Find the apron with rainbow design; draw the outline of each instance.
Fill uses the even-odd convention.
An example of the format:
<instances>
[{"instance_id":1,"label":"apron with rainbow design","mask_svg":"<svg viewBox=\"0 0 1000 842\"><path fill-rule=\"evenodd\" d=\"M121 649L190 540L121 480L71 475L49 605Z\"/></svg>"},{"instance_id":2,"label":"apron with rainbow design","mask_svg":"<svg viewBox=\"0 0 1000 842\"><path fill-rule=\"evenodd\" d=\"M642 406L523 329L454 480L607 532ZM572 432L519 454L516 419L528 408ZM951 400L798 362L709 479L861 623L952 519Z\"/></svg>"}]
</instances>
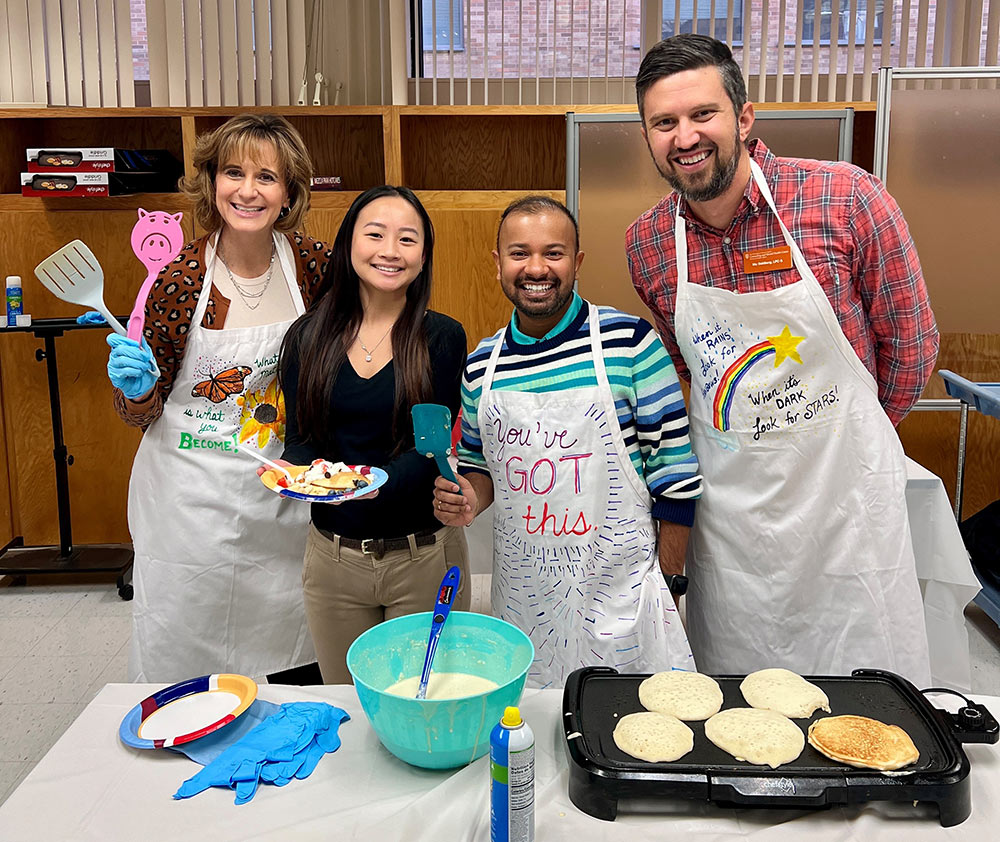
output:
<instances>
[{"instance_id":1,"label":"apron with rainbow design","mask_svg":"<svg viewBox=\"0 0 1000 842\"><path fill-rule=\"evenodd\" d=\"M713 674L740 673L779 666L804 674L846 674L861 667L889 669L924 687L929 681L928 651L923 610L905 509L905 459L897 434L878 401L877 386L845 336L823 290L779 217L778 221L801 280L770 291L745 294L688 283L686 225L679 213L675 218L678 276L675 334L691 375L690 415L692 439L704 479L689 547L688 635L700 670ZM753 176L776 217L773 199L759 167L751 160Z\"/></svg>"}]
</instances>

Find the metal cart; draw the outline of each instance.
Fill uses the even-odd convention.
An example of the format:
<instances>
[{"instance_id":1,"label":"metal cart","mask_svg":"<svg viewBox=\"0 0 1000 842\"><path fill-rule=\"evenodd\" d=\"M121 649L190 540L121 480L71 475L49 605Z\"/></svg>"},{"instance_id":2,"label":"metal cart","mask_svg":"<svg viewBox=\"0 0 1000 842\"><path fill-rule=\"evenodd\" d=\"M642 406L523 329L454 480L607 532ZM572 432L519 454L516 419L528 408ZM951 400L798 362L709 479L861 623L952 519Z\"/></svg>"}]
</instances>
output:
<instances>
[{"instance_id":1,"label":"metal cart","mask_svg":"<svg viewBox=\"0 0 1000 842\"><path fill-rule=\"evenodd\" d=\"M939 374L944 379L948 395L961 401L961 415L959 435L955 505L956 519L961 522L968 412L971 407L985 415L1000 419L1000 383L973 382L949 370L940 370ZM1000 626L1000 591L988 582L983 582L983 589L974 601Z\"/></svg>"},{"instance_id":2,"label":"metal cart","mask_svg":"<svg viewBox=\"0 0 1000 842\"><path fill-rule=\"evenodd\" d=\"M4 333L30 332L44 341L44 349L36 349L36 360L46 362L53 437L53 451L59 531L59 546L26 546L22 536L16 536L5 545L0 546L0 575L13 575L18 582L28 575L47 573L67 573L71 574L110 573L117 575L117 590L122 599L131 600L133 595L131 576L133 553L132 544L106 544L74 545L72 536L68 469L74 460L64 443L55 340L67 331L94 328L108 329L106 325L80 325L72 318L34 320L29 327L4 327Z\"/></svg>"}]
</instances>

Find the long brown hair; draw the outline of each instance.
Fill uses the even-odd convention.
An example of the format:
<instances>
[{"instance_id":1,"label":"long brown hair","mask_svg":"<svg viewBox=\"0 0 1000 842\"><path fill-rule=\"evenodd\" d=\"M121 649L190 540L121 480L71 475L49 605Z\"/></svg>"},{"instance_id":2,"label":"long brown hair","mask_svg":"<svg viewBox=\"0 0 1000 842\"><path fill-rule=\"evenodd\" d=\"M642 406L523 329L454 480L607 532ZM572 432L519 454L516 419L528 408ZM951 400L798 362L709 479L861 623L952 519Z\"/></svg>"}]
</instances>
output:
<instances>
[{"instance_id":1,"label":"long brown hair","mask_svg":"<svg viewBox=\"0 0 1000 842\"><path fill-rule=\"evenodd\" d=\"M377 198L400 197L416 209L424 228L424 263L421 271L407 288L404 308L392 329L391 337L395 375L395 393L392 430L396 445L393 455L397 455L413 445L408 419L411 405L427 401L431 397L430 361L424 316L430 299L434 237L431 220L417 197L407 187L383 185L364 191L351 205L336 236L331 259L316 297L309 310L290 327L282 343L279 365L282 381L287 377L289 355L296 352L299 359L296 405L297 424L305 441L318 451L331 457L329 432L336 423L331 414L330 399L335 381L359 330L364 315L360 294L360 281L351 261L352 240L358 217L362 209Z\"/></svg>"}]
</instances>

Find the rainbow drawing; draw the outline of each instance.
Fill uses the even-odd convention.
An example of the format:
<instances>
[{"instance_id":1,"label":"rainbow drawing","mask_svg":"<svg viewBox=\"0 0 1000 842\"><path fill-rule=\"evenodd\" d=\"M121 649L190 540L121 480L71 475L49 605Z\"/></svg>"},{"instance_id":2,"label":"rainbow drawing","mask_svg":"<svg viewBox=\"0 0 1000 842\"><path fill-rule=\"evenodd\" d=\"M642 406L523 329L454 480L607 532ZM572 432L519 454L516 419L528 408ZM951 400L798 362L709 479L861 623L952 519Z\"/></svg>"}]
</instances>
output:
<instances>
[{"instance_id":1,"label":"rainbow drawing","mask_svg":"<svg viewBox=\"0 0 1000 842\"><path fill-rule=\"evenodd\" d=\"M775 354L777 349L771 340L767 339L751 347L738 358L724 373L717 388L713 406L713 422L715 427L721 431L728 431L730 426L729 414L737 385L750 368L758 361L770 355Z\"/></svg>"}]
</instances>

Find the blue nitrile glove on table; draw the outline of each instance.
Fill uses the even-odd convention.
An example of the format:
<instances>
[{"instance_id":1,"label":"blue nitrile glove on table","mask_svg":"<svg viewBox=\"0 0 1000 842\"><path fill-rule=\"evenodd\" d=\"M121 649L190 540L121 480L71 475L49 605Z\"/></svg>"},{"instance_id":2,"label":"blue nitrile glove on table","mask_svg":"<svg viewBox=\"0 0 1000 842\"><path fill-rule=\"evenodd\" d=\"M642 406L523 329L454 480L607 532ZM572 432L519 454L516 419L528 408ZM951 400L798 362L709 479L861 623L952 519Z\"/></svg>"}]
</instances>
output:
<instances>
[{"instance_id":1,"label":"blue nitrile glove on table","mask_svg":"<svg viewBox=\"0 0 1000 842\"><path fill-rule=\"evenodd\" d=\"M94 325L105 324L107 323L105 317L100 313L96 311L87 311L76 318L76 323L83 325Z\"/></svg>"},{"instance_id":2,"label":"blue nitrile glove on table","mask_svg":"<svg viewBox=\"0 0 1000 842\"><path fill-rule=\"evenodd\" d=\"M261 780L283 786L293 778L303 779L312 773L323 754L334 751L340 746L339 725L351 717L343 710L326 703L314 702L294 702L281 705L280 709L227 748L199 772L183 783L173 797L178 799L191 797L213 786L236 789L235 804L242 804L252 799Z\"/></svg>"},{"instance_id":3,"label":"blue nitrile glove on table","mask_svg":"<svg viewBox=\"0 0 1000 842\"><path fill-rule=\"evenodd\" d=\"M145 339L139 344L129 338L113 333L107 337L107 342L111 348L107 369L109 378L113 386L121 390L125 397L131 400L135 400L144 396L153 388L159 378L159 369L149 346Z\"/></svg>"}]
</instances>

